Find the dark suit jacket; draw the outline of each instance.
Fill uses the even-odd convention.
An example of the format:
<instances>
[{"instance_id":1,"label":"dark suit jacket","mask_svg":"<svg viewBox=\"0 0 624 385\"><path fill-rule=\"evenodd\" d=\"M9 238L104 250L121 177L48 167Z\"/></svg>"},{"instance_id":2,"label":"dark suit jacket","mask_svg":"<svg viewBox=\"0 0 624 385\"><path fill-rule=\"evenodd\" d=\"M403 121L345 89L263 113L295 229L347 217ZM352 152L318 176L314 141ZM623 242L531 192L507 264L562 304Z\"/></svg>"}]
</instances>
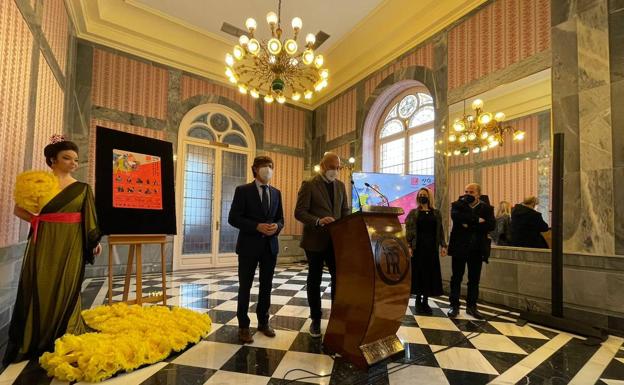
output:
<instances>
[{"instance_id":1,"label":"dark suit jacket","mask_svg":"<svg viewBox=\"0 0 624 385\"><path fill-rule=\"evenodd\" d=\"M330 216L337 220L350 214L351 213L350 202L346 195L346 189L344 183L338 180L333 181L334 196L333 209L324 179L319 174L311 179L303 182L299 190L295 210L295 218L304 224L302 240L300 246L306 250L319 252L327 249L331 243L330 235L326 228L321 226L316 226L317 219Z\"/></svg>"},{"instance_id":2,"label":"dark suit jacket","mask_svg":"<svg viewBox=\"0 0 624 385\"><path fill-rule=\"evenodd\" d=\"M235 191L228 219L229 224L240 230L238 236L236 248L236 253L240 255L257 255L263 251L267 240L270 242L271 252L276 255L279 251L278 236L284 225L282 202L280 191L272 186L269 186L270 202L270 210L269 215L265 215L262 208L260 196L255 181L248 184L238 186ZM279 226L277 232L273 235L268 237L257 231L256 227L260 223L275 223Z\"/></svg>"},{"instance_id":3,"label":"dark suit jacket","mask_svg":"<svg viewBox=\"0 0 624 385\"><path fill-rule=\"evenodd\" d=\"M452 203L451 212L451 218L453 222L449 243L448 254L454 256L466 256L471 252L477 252L486 263L489 257L491 241L488 237L488 233L494 229L496 224L494 213L494 208L490 205L482 201L474 210L465 202L459 200ZM479 218L483 218L485 222L479 224Z\"/></svg>"}]
</instances>

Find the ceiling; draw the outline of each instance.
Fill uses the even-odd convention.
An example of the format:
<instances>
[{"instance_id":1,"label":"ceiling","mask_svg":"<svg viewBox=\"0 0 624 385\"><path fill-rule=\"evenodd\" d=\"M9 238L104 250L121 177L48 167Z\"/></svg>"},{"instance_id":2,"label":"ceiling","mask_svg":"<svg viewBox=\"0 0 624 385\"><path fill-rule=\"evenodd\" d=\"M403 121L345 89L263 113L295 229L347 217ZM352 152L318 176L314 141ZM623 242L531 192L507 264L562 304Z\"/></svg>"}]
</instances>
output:
<instances>
[{"instance_id":1,"label":"ceiling","mask_svg":"<svg viewBox=\"0 0 624 385\"><path fill-rule=\"evenodd\" d=\"M277 11L278 0L66 0L70 15L76 27L78 37L117 49L221 82L226 83L224 57L237 39L219 30L225 21L244 30L246 17L254 17L260 26L256 36L268 36L265 17L269 10ZM290 34L290 21L295 15L303 19L302 34L317 33L320 29L331 36L318 50L324 54L326 66L330 71L329 86L315 99L298 104L304 108L313 109L335 96L396 57L412 48L446 27L487 0L282 0L282 17L284 29Z\"/></svg>"},{"instance_id":2,"label":"ceiling","mask_svg":"<svg viewBox=\"0 0 624 385\"><path fill-rule=\"evenodd\" d=\"M245 30L245 20L249 17L253 17L258 23L257 36L268 36L270 32L268 25L265 20L266 14L270 11L278 12L278 0L232 0L215 7L216 1L178 0L133 0L132 3L149 11L177 19L183 23L202 29L219 37L233 44L238 40L234 37L220 30L222 23L226 22ZM329 34L330 38L320 47L319 52L325 52L354 28L356 24L383 2L383 0L338 1L334 0L283 0L281 14L282 26L288 36L292 36L291 22L292 18L297 16L303 19L302 38L309 32L316 34L320 29Z\"/></svg>"}]
</instances>

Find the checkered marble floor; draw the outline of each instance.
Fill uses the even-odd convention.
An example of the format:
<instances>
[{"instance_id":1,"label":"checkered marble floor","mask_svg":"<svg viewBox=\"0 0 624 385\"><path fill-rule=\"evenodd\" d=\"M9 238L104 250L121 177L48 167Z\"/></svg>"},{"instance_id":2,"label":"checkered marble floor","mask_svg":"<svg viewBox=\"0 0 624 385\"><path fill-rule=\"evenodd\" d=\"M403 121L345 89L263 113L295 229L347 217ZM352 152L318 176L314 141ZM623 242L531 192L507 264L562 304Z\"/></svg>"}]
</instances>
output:
<instances>
[{"instance_id":1,"label":"checkered marble floor","mask_svg":"<svg viewBox=\"0 0 624 385\"><path fill-rule=\"evenodd\" d=\"M426 384L562 384L566 383L624 385L624 351L622 338L612 336L600 346L587 346L580 337L533 325L517 326L514 319L518 314L487 306L480 306L480 310L490 318L480 322L462 312L457 319L450 319L445 315L449 305L445 298L430 299L433 316L417 315L411 299L398 334L404 343L405 353L373 366L367 371L360 371L342 359L325 352L320 339L313 339L307 332L310 323L305 289L308 266L301 264L277 266L273 282L271 323L278 333L274 339L257 333L253 344L244 346L238 343L236 313L238 283L235 269L182 272L169 275L167 287L168 304L186 307L201 312L208 312L213 321L212 333L198 344L159 363L110 379L102 384L146 385L179 384L282 384L365 384L369 385ZM23 362L9 366L0 375L0 385L19 384L65 384L48 378L35 362ZM83 304L85 308L106 303L107 287L105 278L86 279L83 286ZM328 274L324 274L322 283L323 333L327 325L331 306ZM145 276L143 283L143 294L160 291L159 275ZM251 327L256 327L255 312L258 290L257 275L250 302ZM121 300L123 288L123 277L114 280L113 300Z\"/></svg>"}]
</instances>

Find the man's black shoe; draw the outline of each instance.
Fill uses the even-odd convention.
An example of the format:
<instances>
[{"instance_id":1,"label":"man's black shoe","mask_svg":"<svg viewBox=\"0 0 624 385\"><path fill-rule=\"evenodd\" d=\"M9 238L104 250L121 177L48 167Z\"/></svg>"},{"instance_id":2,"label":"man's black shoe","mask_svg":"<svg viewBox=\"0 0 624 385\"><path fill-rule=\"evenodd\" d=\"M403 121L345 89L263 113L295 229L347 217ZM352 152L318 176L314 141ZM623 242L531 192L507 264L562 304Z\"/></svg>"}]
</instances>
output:
<instances>
[{"instance_id":1,"label":"man's black shoe","mask_svg":"<svg viewBox=\"0 0 624 385\"><path fill-rule=\"evenodd\" d=\"M466 308L466 313L471 316L479 320L483 320L485 318L478 310L476 306L471 306Z\"/></svg>"},{"instance_id":2,"label":"man's black shoe","mask_svg":"<svg viewBox=\"0 0 624 385\"><path fill-rule=\"evenodd\" d=\"M459 314L459 307L452 306L448 312L448 314L447 312L448 317L453 318L457 317Z\"/></svg>"},{"instance_id":3,"label":"man's black shoe","mask_svg":"<svg viewBox=\"0 0 624 385\"><path fill-rule=\"evenodd\" d=\"M319 338L321 337L320 320L312 320L309 330L310 335L314 338Z\"/></svg>"}]
</instances>

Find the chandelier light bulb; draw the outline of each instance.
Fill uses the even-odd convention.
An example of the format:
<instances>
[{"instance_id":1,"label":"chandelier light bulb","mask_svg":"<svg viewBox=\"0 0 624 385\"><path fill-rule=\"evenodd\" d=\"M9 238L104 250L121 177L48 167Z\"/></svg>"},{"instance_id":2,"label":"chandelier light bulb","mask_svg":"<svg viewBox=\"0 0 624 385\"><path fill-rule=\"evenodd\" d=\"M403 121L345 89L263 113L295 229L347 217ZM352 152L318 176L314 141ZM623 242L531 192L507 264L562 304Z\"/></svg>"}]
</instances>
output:
<instances>
[{"instance_id":1,"label":"chandelier light bulb","mask_svg":"<svg viewBox=\"0 0 624 385\"><path fill-rule=\"evenodd\" d=\"M472 141L476 139L477 135L475 133L471 132L470 134L469 132L468 139L468 140Z\"/></svg>"},{"instance_id":2,"label":"chandelier light bulb","mask_svg":"<svg viewBox=\"0 0 624 385\"><path fill-rule=\"evenodd\" d=\"M276 13L272 11L268 13L267 12L266 19L267 23L272 26L274 26L278 21L278 17Z\"/></svg>"},{"instance_id":3,"label":"chandelier light bulb","mask_svg":"<svg viewBox=\"0 0 624 385\"><path fill-rule=\"evenodd\" d=\"M232 78L234 75L234 73L232 69L228 67L227 67L225 71L225 73L228 78Z\"/></svg>"},{"instance_id":4,"label":"chandelier light bulb","mask_svg":"<svg viewBox=\"0 0 624 385\"><path fill-rule=\"evenodd\" d=\"M504 113L502 112L498 112L494 115L494 119L499 122L503 121L505 118L506 117Z\"/></svg>"},{"instance_id":5,"label":"chandelier light bulb","mask_svg":"<svg viewBox=\"0 0 624 385\"><path fill-rule=\"evenodd\" d=\"M459 137L459 141L462 143L465 143L467 141L467 137L466 135L462 135Z\"/></svg>"},{"instance_id":6,"label":"chandelier light bulb","mask_svg":"<svg viewBox=\"0 0 624 385\"><path fill-rule=\"evenodd\" d=\"M492 142L497 139L493 136L488 136L487 139L488 143L492 143Z\"/></svg>"},{"instance_id":7,"label":"chandelier light bulb","mask_svg":"<svg viewBox=\"0 0 624 385\"><path fill-rule=\"evenodd\" d=\"M251 38L253 39L250 39L247 45L247 48L250 53L254 55L256 55L258 54L260 49L260 45L258 41L255 38Z\"/></svg>"},{"instance_id":8,"label":"chandelier light bulb","mask_svg":"<svg viewBox=\"0 0 624 385\"><path fill-rule=\"evenodd\" d=\"M348 160L349 165L350 164L354 164L355 163L355 159L354 157L350 157Z\"/></svg>"},{"instance_id":9,"label":"chandelier light bulb","mask_svg":"<svg viewBox=\"0 0 624 385\"><path fill-rule=\"evenodd\" d=\"M463 121L457 120L453 123L453 127L456 132L461 132L465 130L465 125Z\"/></svg>"},{"instance_id":10,"label":"chandelier light bulb","mask_svg":"<svg viewBox=\"0 0 624 385\"><path fill-rule=\"evenodd\" d=\"M489 144L490 149L491 148L493 148L499 145L500 144L498 140L495 140L493 141Z\"/></svg>"},{"instance_id":11,"label":"chandelier light bulb","mask_svg":"<svg viewBox=\"0 0 624 385\"><path fill-rule=\"evenodd\" d=\"M290 65L294 67L296 67L299 63L299 61L295 58L291 58L289 61Z\"/></svg>"},{"instance_id":12,"label":"chandelier light bulb","mask_svg":"<svg viewBox=\"0 0 624 385\"><path fill-rule=\"evenodd\" d=\"M272 95L268 94L264 96L264 101L267 103L272 103L274 99Z\"/></svg>"},{"instance_id":13,"label":"chandelier light bulb","mask_svg":"<svg viewBox=\"0 0 624 385\"><path fill-rule=\"evenodd\" d=\"M316 38L314 34L310 33L309 32L306 36L306 44L310 46L314 45L316 41Z\"/></svg>"},{"instance_id":14,"label":"chandelier light bulb","mask_svg":"<svg viewBox=\"0 0 624 385\"><path fill-rule=\"evenodd\" d=\"M294 92L291 96L291 98L295 101L296 101L300 100L301 96L302 95L298 92Z\"/></svg>"},{"instance_id":15,"label":"chandelier light bulb","mask_svg":"<svg viewBox=\"0 0 624 385\"><path fill-rule=\"evenodd\" d=\"M304 93L304 98L308 100L310 100L312 98L313 94L313 92L309 90L306 90Z\"/></svg>"},{"instance_id":16,"label":"chandelier light bulb","mask_svg":"<svg viewBox=\"0 0 624 385\"><path fill-rule=\"evenodd\" d=\"M472 152L475 153L475 154L480 152L480 147L476 147L474 148L473 148Z\"/></svg>"},{"instance_id":17,"label":"chandelier light bulb","mask_svg":"<svg viewBox=\"0 0 624 385\"><path fill-rule=\"evenodd\" d=\"M326 87L328 83L327 79L323 79L322 78L321 83L322 88L325 88Z\"/></svg>"},{"instance_id":18,"label":"chandelier light bulb","mask_svg":"<svg viewBox=\"0 0 624 385\"><path fill-rule=\"evenodd\" d=\"M449 142L455 142L457 139L456 135L452 134L448 137Z\"/></svg>"},{"instance_id":19,"label":"chandelier light bulb","mask_svg":"<svg viewBox=\"0 0 624 385\"><path fill-rule=\"evenodd\" d=\"M314 165L314 168L313 168L315 172L318 172L316 173L320 172L320 165L316 164L318 165Z\"/></svg>"},{"instance_id":20,"label":"chandelier light bulb","mask_svg":"<svg viewBox=\"0 0 624 385\"><path fill-rule=\"evenodd\" d=\"M249 92L249 93L252 97L257 99L260 96L258 91L255 89L251 89Z\"/></svg>"},{"instance_id":21,"label":"chandelier light bulb","mask_svg":"<svg viewBox=\"0 0 624 385\"><path fill-rule=\"evenodd\" d=\"M320 81L316 83L315 82L314 87L315 91L320 91L323 87L321 82Z\"/></svg>"},{"instance_id":22,"label":"chandelier light bulb","mask_svg":"<svg viewBox=\"0 0 624 385\"><path fill-rule=\"evenodd\" d=\"M285 50L289 55L293 55L297 52L298 46L295 40L291 39L289 39L285 41L284 48Z\"/></svg>"},{"instance_id":23,"label":"chandelier light bulb","mask_svg":"<svg viewBox=\"0 0 624 385\"><path fill-rule=\"evenodd\" d=\"M521 130L516 130L513 135L513 140L519 141L523 140L525 136L525 132Z\"/></svg>"},{"instance_id":24,"label":"chandelier light bulb","mask_svg":"<svg viewBox=\"0 0 624 385\"><path fill-rule=\"evenodd\" d=\"M472 122L474 120L474 116L470 115L469 114L466 118L466 119L468 122Z\"/></svg>"},{"instance_id":25,"label":"chandelier light bulb","mask_svg":"<svg viewBox=\"0 0 624 385\"><path fill-rule=\"evenodd\" d=\"M238 45L236 45L233 50L233 54L235 59L237 60L241 60L244 56L244 51L242 47Z\"/></svg>"},{"instance_id":26,"label":"chandelier light bulb","mask_svg":"<svg viewBox=\"0 0 624 385\"><path fill-rule=\"evenodd\" d=\"M234 64L234 58L231 53L227 53L225 57L225 61L228 66L233 66Z\"/></svg>"},{"instance_id":27,"label":"chandelier light bulb","mask_svg":"<svg viewBox=\"0 0 624 385\"><path fill-rule=\"evenodd\" d=\"M276 97L276 101L281 104L283 104L286 100L286 99L283 95L279 95Z\"/></svg>"},{"instance_id":28,"label":"chandelier light bulb","mask_svg":"<svg viewBox=\"0 0 624 385\"><path fill-rule=\"evenodd\" d=\"M478 120L481 124L485 125L489 124L492 120L492 114L490 113L484 113L480 115L479 114Z\"/></svg>"},{"instance_id":29,"label":"chandelier light bulb","mask_svg":"<svg viewBox=\"0 0 624 385\"><path fill-rule=\"evenodd\" d=\"M485 145L481 147L481 152L486 152L488 150L488 146L486 145Z\"/></svg>"},{"instance_id":30,"label":"chandelier light bulb","mask_svg":"<svg viewBox=\"0 0 624 385\"><path fill-rule=\"evenodd\" d=\"M486 131L483 131L481 134L481 139L487 139L489 135L490 134Z\"/></svg>"},{"instance_id":31,"label":"chandelier light bulb","mask_svg":"<svg viewBox=\"0 0 624 385\"><path fill-rule=\"evenodd\" d=\"M257 24L254 18L248 18L245 23L246 28L251 31L253 32L257 27Z\"/></svg>"},{"instance_id":32,"label":"chandelier light bulb","mask_svg":"<svg viewBox=\"0 0 624 385\"><path fill-rule=\"evenodd\" d=\"M459 155L461 154L460 150L456 149L457 150L454 150L453 154L455 155Z\"/></svg>"},{"instance_id":33,"label":"chandelier light bulb","mask_svg":"<svg viewBox=\"0 0 624 385\"><path fill-rule=\"evenodd\" d=\"M323 79L327 79L329 75L329 73L328 69L321 69L319 72L319 76Z\"/></svg>"},{"instance_id":34,"label":"chandelier light bulb","mask_svg":"<svg viewBox=\"0 0 624 385\"><path fill-rule=\"evenodd\" d=\"M275 64L276 60L276 57L274 55L270 55L268 61L270 62L268 63Z\"/></svg>"},{"instance_id":35,"label":"chandelier light bulb","mask_svg":"<svg viewBox=\"0 0 624 385\"><path fill-rule=\"evenodd\" d=\"M276 55L280 53L282 47L281 43L278 39L274 38L271 38L267 43L267 48L270 53Z\"/></svg>"},{"instance_id":36,"label":"chandelier light bulb","mask_svg":"<svg viewBox=\"0 0 624 385\"><path fill-rule=\"evenodd\" d=\"M483 106L483 101L480 99L475 99L472 103L472 109L476 110L477 109L481 109Z\"/></svg>"},{"instance_id":37,"label":"chandelier light bulb","mask_svg":"<svg viewBox=\"0 0 624 385\"><path fill-rule=\"evenodd\" d=\"M302 27L302 19L298 17L294 17L292 20L291 24L293 29L296 31L300 30Z\"/></svg>"},{"instance_id":38,"label":"chandelier light bulb","mask_svg":"<svg viewBox=\"0 0 624 385\"><path fill-rule=\"evenodd\" d=\"M245 46L247 45L250 39L249 38L247 35L241 35L239 38L239 44L244 47Z\"/></svg>"},{"instance_id":39,"label":"chandelier light bulb","mask_svg":"<svg viewBox=\"0 0 624 385\"><path fill-rule=\"evenodd\" d=\"M236 84L238 81L237 77L234 75L229 77L229 81L234 84Z\"/></svg>"},{"instance_id":40,"label":"chandelier light bulb","mask_svg":"<svg viewBox=\"0 0 624 385\"><path fill-rule=\"evenodd\" d=\"M307 49L303 52L302 59L302 60L305 65L307 65L311 64L314 60L314 54L312 50L311 49Z\"/></svg>"},{"instance_id":41,"label":"chandelier light bulb","mask_svg":"<svg viewBox=\"0 0 624 385\"><path fill-rule=\"evenodd\" d=\"M317 68L319 68L323 66L324 60L323 56L319 54L319 56L318 54L314 60L314 63Z\"/></svg>"},{"instance_id":42,"label":"chandelier light bulb","mask_svg":"<svg viewBox=\"0 0 624 385\"><path fill-rule=\"evenodd\" d=\"M240 93L243 94L247 94L248 90L247 86L243 84L240 84L238 88Z\"/></svg>"}]
</instances>

